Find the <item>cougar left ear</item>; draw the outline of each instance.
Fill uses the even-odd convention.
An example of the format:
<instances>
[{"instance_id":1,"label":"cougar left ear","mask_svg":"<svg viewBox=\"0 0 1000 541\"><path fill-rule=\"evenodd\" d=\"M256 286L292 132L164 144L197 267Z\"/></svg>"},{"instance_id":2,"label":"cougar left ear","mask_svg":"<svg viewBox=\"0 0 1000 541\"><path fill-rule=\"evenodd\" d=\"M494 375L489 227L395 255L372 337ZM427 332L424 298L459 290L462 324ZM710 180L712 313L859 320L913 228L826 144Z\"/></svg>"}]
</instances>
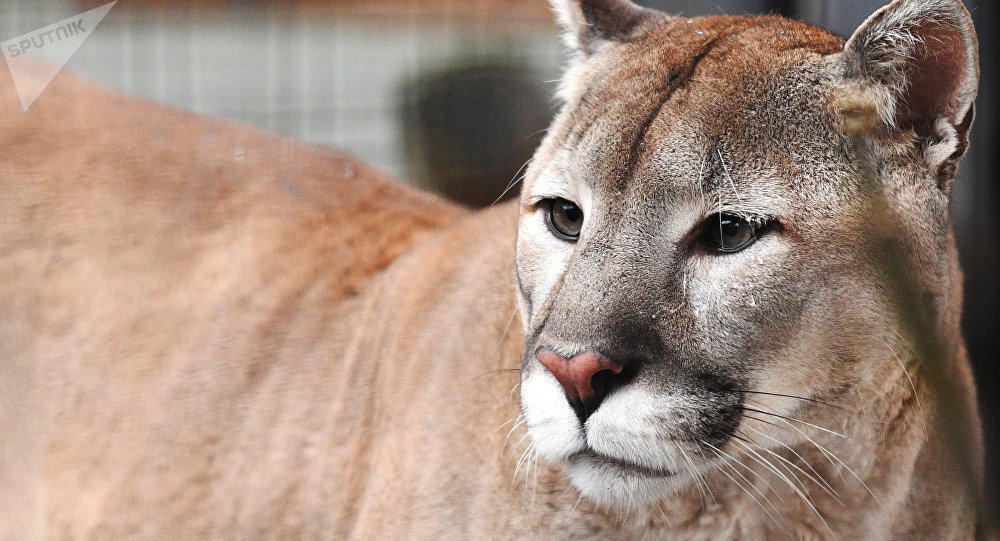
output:
<instances>
[{"instance_id":1,"label":"cougar left ear","mask_svg":"<svg viewBox=\"0 0 1000 541\"><path fill-rule=\"evenodd\" d=\"M647 19L664 15L655 11L640 7L628 0L550 0L557 18L564 30L564 39L569 47L587 56L594 53L602 42L624 42L631 38Z\"/></svg>"},{"instance_id":2,"label":"cougar left ear","mask_svg":"<svg viewBox=\"0 0 1000 541\"><path fill-rule=\"evenodd\" d=\"M967 148L979 78L978 42L970 15L960 0L895 0L869 18L847 42L843 55L849 92L855 93L849 101L867 101L878 122L894 132L910 132L915 134L931 171L938 175L940 186L947 191L957 172L959 163Z\"/></svg>"}]
</instances>

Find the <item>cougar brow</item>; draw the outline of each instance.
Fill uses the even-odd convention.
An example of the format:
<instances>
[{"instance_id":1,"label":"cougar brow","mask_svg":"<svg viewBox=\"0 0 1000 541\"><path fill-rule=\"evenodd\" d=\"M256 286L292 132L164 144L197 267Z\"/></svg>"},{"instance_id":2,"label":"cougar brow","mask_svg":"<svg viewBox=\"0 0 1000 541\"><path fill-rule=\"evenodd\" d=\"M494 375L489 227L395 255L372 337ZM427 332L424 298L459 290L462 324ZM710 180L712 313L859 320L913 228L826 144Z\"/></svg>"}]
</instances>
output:
<instances>
[{"instance_id":1,"label":"cougar brow","mask_svg":"<svg viewBox=\"0 0 1000 541\"><path fill-rule=\"evenodd\" d=\"M630 177L629 172L633 171L640 157L640 148L652 124L660 115L664 107L677 90L685 86L692 78L702 60L708 55L719 41L719 36L714 36L703 45L702 49L682 71L670 77L666 84L657 89L660 99L658 104L642 122L629 150L629 157L625 165L625 175Z\"/></svg>"}]
</instances>

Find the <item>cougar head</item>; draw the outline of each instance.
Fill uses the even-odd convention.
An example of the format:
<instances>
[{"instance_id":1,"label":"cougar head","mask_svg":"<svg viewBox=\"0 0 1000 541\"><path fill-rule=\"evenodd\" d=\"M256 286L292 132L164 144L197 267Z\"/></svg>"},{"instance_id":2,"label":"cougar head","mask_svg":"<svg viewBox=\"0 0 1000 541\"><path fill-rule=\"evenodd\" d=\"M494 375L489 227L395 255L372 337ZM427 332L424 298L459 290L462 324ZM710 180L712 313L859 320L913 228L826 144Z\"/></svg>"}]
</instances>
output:
<instances>
[{"instance_id":1,"label":"cougar head","mask_svg":"<svg viewBox=\"0 0 1000 541\"><path fill-rule=\"evenodd\" d=\"M805 426L843 427L846 414L885 394L886 381L901 377L892 346L901 332L864 239L871 225L859 204L866 187L854 144L862 132L875 165L878 183L943 323L958 326L954 306L958 280L948 215L949 189L966 146L978 78L976 40L969 15L958 0L897 0L874 15L847 42L825 31L776 16L680 18L641 8L625 0L558 0L553 3L575 55L559 90L564 106L531 163L521 195L517 250L517 281L527 343L521 373L521 403L532 444L544 458L562 465L581 494L603 504L656 502L725 455L745 455L747 437L764 447L797 446L809 437Z\"/></svg>"}]
</instances>

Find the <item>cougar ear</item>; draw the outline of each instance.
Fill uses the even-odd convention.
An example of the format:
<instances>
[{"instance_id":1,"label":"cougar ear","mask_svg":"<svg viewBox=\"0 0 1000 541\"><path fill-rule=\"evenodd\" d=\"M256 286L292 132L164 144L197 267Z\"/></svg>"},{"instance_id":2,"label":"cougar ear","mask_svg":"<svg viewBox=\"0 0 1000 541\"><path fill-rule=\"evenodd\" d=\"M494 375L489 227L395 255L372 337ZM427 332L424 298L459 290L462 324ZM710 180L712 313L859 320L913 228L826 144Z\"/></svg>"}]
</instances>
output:
<instances>
[{"instance_id":1,"label":"cougar ear","mask_svg":"<svg viewBox=\"0 0 1000 541\"><path fill-rule=\"evenodd\" d=\"M564 40L570 48L585 55L590 55L604 42L626 42L647 19L664 15L658 12L641 7L628 0L550 0L557 18L564 31Z\"/></svg>"},{"instance_id":2,"label":"cougar ear","mask_svg":"<svg viewBox=\"0 0 1000 541\"><path fill-rule=\"evenodd\" d=\"M958 165L967 148L979 78L978 42L970 15L960 0L896 0L871 16L846 43L843 57L846 64L846 74L857 99L868 101L877 121L894 133L914 133L932 172L938 173L940 186L947 190L957 171Z\"/></svg>"}]
</instances>

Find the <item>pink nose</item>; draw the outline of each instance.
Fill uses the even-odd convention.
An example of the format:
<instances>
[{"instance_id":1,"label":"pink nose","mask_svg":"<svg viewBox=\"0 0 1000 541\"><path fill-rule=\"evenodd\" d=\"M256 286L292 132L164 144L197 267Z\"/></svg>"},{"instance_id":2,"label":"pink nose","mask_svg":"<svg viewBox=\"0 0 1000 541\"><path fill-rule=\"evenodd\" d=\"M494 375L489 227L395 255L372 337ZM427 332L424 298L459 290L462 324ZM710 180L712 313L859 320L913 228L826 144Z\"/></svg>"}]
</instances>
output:
<instances>
[{"instance_id":1,"label":"pink nose","mask_svg":"<svg viewBox=\"0 0 1000 541\"><path fill-rule=\"evenodd\" d=\"M572 400L583 402L599 401L604 396L597 396L598 392L593 388L593 377L601 371L609 371L614 374L619 374L625 369L622 365L594 351L586 351L568 359L549 349L541 348L536 351L536 356L543 366L549 369L563 387L567 396Z\"/></svg>"}]
</instances>

